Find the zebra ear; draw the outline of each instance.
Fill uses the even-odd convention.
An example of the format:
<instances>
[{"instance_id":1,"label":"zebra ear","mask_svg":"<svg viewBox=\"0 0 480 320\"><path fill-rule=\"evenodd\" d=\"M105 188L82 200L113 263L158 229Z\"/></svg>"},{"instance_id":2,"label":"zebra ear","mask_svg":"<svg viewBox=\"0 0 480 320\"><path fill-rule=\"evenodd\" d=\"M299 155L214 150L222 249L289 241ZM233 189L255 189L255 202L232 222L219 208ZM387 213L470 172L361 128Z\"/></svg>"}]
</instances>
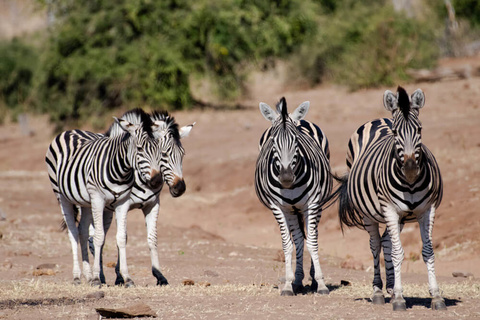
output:
<instances>
[{"instance_id":1,"label":"zebra ear","mask_svg":"<svg viewBox=\"0 0 480 320\"><path fill-rule=\"evenodd\" d=\"M387 110L392 112L398 108L398 100L395 94L389 90L386 90L383 97L384 106Z\"/></svg>"},{"instance_id":2,"label":"zebra ear","mask_svg":"<svg viewBox=\"0 0 480 320\"><path fill-rule=\"evenodd\" d=\"M261 112L265 119L271 122L274 122L276 118L280 115L267 104L262 102L260 102L259 107Z\"/></svg>"},{"instance_id":3,"label":"zebra ear","mask_svg":"<svg viewBox=\"0 0 480 320\"><path fill-rule=\"evenodd\" d=\"M138 125L135 125L124 119L119 119L115 117L113 117L115 120L123 130L132 134L134 133L134 132L138 127Z\"/></svg>"},{"instance_id":4,"label":"zebra ear","mask_svg":"<svg viewBox=\"0 0 480 320\"><path fill-rule=\"evenodd\" d=\"M195 121L193 124L185 126L179 129L179 132L180 138L184 138L187 137L190 133L193 127L196 123Z\"/></svg>"},{"instance_id":5,"label":"zebra ear","mask_svg":"<svg viewBox=\"0 0 480 320\"><path fill-rule=\"evenodd\" d=\"M165 125L165 121L161 120L155 120L157 121L153 121L153 123L151 127L152 128L153 136L157 139L161 139L164 133Z\"/></svg>"},{"instance_id":6,"label":"zebra ear","mask_svg":"<svg viewBox=\"0 0 480 320\"><path fill-rule=\"evenodd\" d=\"M422 90L421 89L417 89L412 95L411 98L412 104L412 108L417 109L419 109L423 107L425 103L425 96Z\"/></svg>"},{"instance_id":7,"label":"zebra ear","mask_svg":"<svg viewBox=\"0 0 480 320\"><path fill-rule=\"evenodd\" d=\"M309 109L309 105L310 103L309 101L305 101L297 107L290 117L295 121L298 121L304 119Z\"/></svg>"}]
</instances>

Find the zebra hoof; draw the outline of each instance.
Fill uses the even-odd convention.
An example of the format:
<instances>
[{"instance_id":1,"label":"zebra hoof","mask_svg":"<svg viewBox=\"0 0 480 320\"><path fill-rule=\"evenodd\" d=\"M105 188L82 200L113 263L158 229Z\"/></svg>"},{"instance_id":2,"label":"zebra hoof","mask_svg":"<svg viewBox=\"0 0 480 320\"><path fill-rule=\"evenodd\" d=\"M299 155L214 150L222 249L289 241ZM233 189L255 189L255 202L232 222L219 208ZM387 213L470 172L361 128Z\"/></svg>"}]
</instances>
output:
<instances>
[{"instance_id":1,"label":"zebra hoof","mask_svg":"<svg viewBox=\"0 0 480 320\"><path fill-rule=\"evenodd\" d=\"M91 281L91 285L92 287L96 287L101 288L102 283L101 282L99 278L96 278Z\"/></svg>"},{"instance_id":2,"label":"zebra hoof","mask_svg":"<svg viewBox=\"0 0 480 320\"><path fill-rule=\"evenodd\" d=\"M128 279L125 283L125 287L128 288L136 287L135 286L134 281L130 279Z\"/></svg>"},{"instance_id":3,"label":"zebra hoof","mask_svg":"<svg viewBox=\"0 0 480 320\"><path fill-rule=\"evenodd\" d=\"M441 298L433 298L432 301L431 306L432 310L447 310L447 308L444 299L440 297Z\"/></svg>"},{"instance_id":4,"label":"zebra hoof","mask_svg":"<svg viewBox=\"0 0 480 320\"><path fill-rule=\"evenodd\" d=\"M76 287L77 286L81 284L81 280L78 278L74 278L73 283Z\"/></svg>"},{"instance_id":5,"label":"zebra hoof","mask_svg":"<svg viewBox=\"0 0 480 320\"><path fill-rule=\"evenodd\" d=\"M160 279L162 280L157 280L157 286L165 286L169 285L168 281L166 280L168 279Z\"/></svg>"},{"instance_id":6,"label":"zebra hoof","mask_svg":"<svg viewBox=\"0 0 480 320\"><path fill-rule=\"evenodd\" d=\"M282 296L294 296L294 295L293 291L289 290L282 290L281 295Z\"/></svg>"},{"instance_id":7,"label":"zebra hoof","mask_svg":"<svg viewBox=\"0 0 480 320\"><path fill-rule=\"evenodd\" d=\"M372 297L372 303L375 305L384 305L385 303L385 298L382 292L376 292Z\"/></svg>"},{"instance_id":8,"label":"zebra hoof","mask_svg":"<svg viewBox=\"0 0 480 320\"><path fill-rule=\"evenodd\" d=\"M406 311L406 304L405 300L400 300L396 301L393 301L392 306L393 304L393 311Z\"/></svg>"},{"instance_id":9,"label":"zebra hoof","mask_svg":"<svg viewBox=\"0 0 480 320\"><path fill-rule=\"evenodd\" d=\"M321 288L316 291L318 293L316 294L325 295L329 295L329 291L328 288Z\"/></svg>"},{"instance_id":10,"label":"zebra hoof","mask_svg":"<svg viewBox=\"0 0 480 320\"><path fill-rule=\"evenodd\" d=\"M297 293L302 293L304 291L304 287L301 283L300 285L292 284L293 292L296 296Z\"/></svg>"}]
</instances>

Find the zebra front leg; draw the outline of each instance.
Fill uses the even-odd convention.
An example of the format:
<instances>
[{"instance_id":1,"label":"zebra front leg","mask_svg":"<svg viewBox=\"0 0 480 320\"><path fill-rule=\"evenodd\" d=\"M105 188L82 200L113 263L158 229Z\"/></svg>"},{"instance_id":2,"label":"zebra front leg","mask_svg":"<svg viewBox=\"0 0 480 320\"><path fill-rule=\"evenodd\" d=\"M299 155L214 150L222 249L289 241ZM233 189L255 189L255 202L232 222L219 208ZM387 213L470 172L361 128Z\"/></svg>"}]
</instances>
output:
<instances>
[{"instance_id":1,"label":"zebra front leg","mask_svg":"<svg viewBox=\"0 0 480 320\"><path fill-rule=\"evenodd\" d=\"M394 208L388 206L383 208L384 215L388 232L391 240L392 246L392 261L393 263L395 275L392 302L394 312L395 311L402 311L406 310L406 302L403 296L403 290L401 280L401 267L404 257L404 252L403 248L401 244L400 235L400 228L399 217L397 213Z\"/></svg>"},{"instance_id":2,"label":"zebra front leg","mask_svg":"<svg viewBox=\"0 0 480 320\"><path fill-rule=\"evenodd\" d=\"M94 225L95 226L93 244L94 242L94 262L93 269L92 286L96 286L101 287L100 273L101 267L101 258L102 248L104 244L105 239L105 235L103 223L103 217L105 202L101 194L95 190L91 190L90 192L92 208L92 213Z\"/></svg>"},{"instance_id":3,"label":"zebra front leg","mask_svg":"<svg viewBox=\"0 0 480 320\"><path fill-rule=\"evenodd\" d=\"M62 194L58 197L60 204L62 213L68 229L68 236L71 244L73 259L73 284L77 285L81 284L81 271L78 259L78 245L79 237L78 230L75 219L75 206L69 202Z\"/></svg>"},{"instance_id":4,"label":"zebra front leg","mask_svg":"<svg viewBox=\"0 0 480 320\"><path fill-rule=\"evenodd\" d=\"M127 215L129 208L129 202L128 200L123 203L117 206L115 211L117 226L117 232L116 236L118 252L118 259L120 266L120 273L125 283L125 287L130 287L134 286L134 282L130 277L128 273L127 260L126 255L127 233Z\"/></svg>"},{"instance_id":5,"label":"zebra front leg","mask_svg":"<svg viewBox=\"0 0 480 320\"><path fill-rule=\"evenodd\" d=\"M294 292L292 287L292 283L294 280L294 276L292 268L292 263L293 243L289 231L288 223L284 214L280 209L274 208L276 209L272 209L274 215L279 225L282 241L282 246L285 258L285 284L281 292L281 296L293 296Z\"/></svg>"},{"instance_id":6,"label":"zebra front leg","mask_svg":"<svg viewBox=\"0 0 480 320\"><path fill-rule=\"evenodd\" d=\"M88 247L89 227L92 225L93 221L92 217L91 208L83 207L81 210L81 217L78 228L79 232L80 245L82 256L83 269L83 273L88 283L92 281L92 271L90 267L88 252Z\"/></svg>"},{"instance_id":7,"label":"zebra front leg","mask_svg":"<svg viewBox=\"0 0 480 320\"><path fill-rule=\"evenodd\" d=\"M111 225L111 224L113 217L113 212L109 210L105 210L104 212L103 223L105 235L106 236ZM90 251L93 256L95 255L95 251L93 242L93 238L95 230L95 229L92 222L89 226L89 233L88 244ZM106 281L104 273L103 262L103 251L104 245L102 245L100 255L100 280L102 284L106 284Z\"/></svg>"},{"instance_id":8,"label":"zebra front leg","mask_svg":"<svg viewBox=\"0 0 480 320\"><path fill-rule=\"evenodd\" d=\"M418 218L419 225L423 244L422 253L423 259L426 264L427 268L429 285L429 290L432 297L432 301L431 306L433 310L447 310L446 305L444 299L441 297L439 288L437 283L434 264L435 260L432 243L432 232L434 221L435 212L435 208L432 206L427 212Z\"/></svg>"},{"instance_id":9,"label":"zebra front leg","mask_svg":"<svg viewBox=\"0 0 480 320\"><path fill-rule=\"evenodd\" d=\"M147 240L150 252L151 258L152 269L152 273L157 280L157 285L163 286L164 285L168 285L168 281L164 276L161 271L160 266L158 255L157 240L157 221L159 210L160 205L157 196L157 201L152 205L146 206L142 209L145 216L145 221L147 229Z\"/></svg>"},{"instance_id":10,"label":"zebra front leg","mask_svg":"<svg viewBox=\"0 0 480 320\"><path fill-rule=\"evenodd\" d=\"M385 298L383 292L383 283L381 277L380 258L381 248L381 244L379 231L379 227L378 223L374 222L366 216L364 216L364 222L366 231L370 234L370 248L373 256L374 266L373 291L371 299L373 304L381 305L385 304Z\"/></svg>"},{"instance_id":11,"label":"zebra front leg","mask_svg":"<svg viewBox=\"0 0 480 320\"><path fill-rule=\"evenodd\" d=\"M384 255L385 266L386 280L386 286L387 292L391 295L393 295L393 290L395 282L395 274L391 255L392 249L392 245L390 237L387 230L385 230L382 236L381 241L382 246ZM403 229L405 223L400 223L400 234Z\"/></svg>"},{"instance_id":12,"label":"zebra front leg","mask_svg":"<svg viewBox=\"0 0 480 320\"><path fill-rule=\"evenodd\" d=\"M290 233L291 236L295 245L296 253L296 258L295 279L293 283L292 282L292 287L294 294L298 293L303 292L303 281L304 277L303 264L304 238L303 224L303 216L301 216L301 212L297 214L288 214L286 215Z\"/></svg>"},{"instance_id":13,"label":"zebra front leg","mask_svg":"<svg viewBox=\"0 0 480 320\"><path fill-rule=\"evenodd\" d=\"M319 260L318 251L318 225L321 213L315 210L310 209L305 213L304 218L306 222L306 231L307 229L306 240L307 248L311 257L312 262L314 270L312 279L316 281L317 287L316 293L320 294L329 294L329 291L325 284L324 279ZM310 273L312 276L312 271Z\"/></svg>"}]
</instances>

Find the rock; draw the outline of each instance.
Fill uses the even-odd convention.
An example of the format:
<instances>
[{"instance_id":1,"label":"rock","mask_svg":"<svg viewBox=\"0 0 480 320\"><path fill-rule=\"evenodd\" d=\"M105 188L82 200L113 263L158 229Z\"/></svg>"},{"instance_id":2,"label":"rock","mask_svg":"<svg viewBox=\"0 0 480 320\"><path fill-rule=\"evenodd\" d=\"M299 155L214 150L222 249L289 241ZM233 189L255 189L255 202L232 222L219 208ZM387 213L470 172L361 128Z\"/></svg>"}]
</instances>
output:
<instances>
[{"instance_id":1,"label":"rock","mask_svg":"<svg viewBox=\"0 0 480 320\"><path fill-rule=\"evenodd\" d=\"M188 279L186 279L182 281L183 285L185 286L189 285L190 286L196 285L195 284L194 280Z\"/></svg>"},{"instance_id":2,"label":"rock","mask_svg":"<svg viewBox=\"0 0 480 320\"><path fill-rule=\"evenodd\" d=\"M97 291L86 295L86 298L89 299L100 299L104 298L105 294L103 291Z\"/></svg>"},{"instance_id":3,"label":"rock","mask_svg":"<svg viewBox=\"0 0 480 320\"><path fill-rule=\"evenodd\" d=\"M49 276L54 275L56 274L54 270L52 269L37 269L33 271L33 276L45 276L45 275Z\"/></svg>"},{"instance_id":4,"label":"rock","mask_svg":"<svg viewBox=\"0 0 480 320\"><path fill-rule=\"evenodd\" d=\"M220 275L216 272L211 270L205 270L204 273L207 276L213 277L217 277Z\"/></svg>"},{"instance_id":5,"label":"rock","mask_svg":"<svg viewBox=\"0 0 480 320\"><path fill-rule=\"evenodd\" d=\"M42 264L37 266L36 268L37 270L44 269L54 269L58 266L56 264L48 263L44 264Z\"/></svg>"},{"instance_id":6,"label":"rock","mask_svg":"<svg viewBox=\"0 0 480 320\"><path fill-rule=\"evenodd\" d=\"M142 303L123 308L95 308L96 312L102 317L109 318L124 318L147 317L157 317L157 314L146 304Z\"/></svg>"},{"instance_id":7,"label":"rock","mask_svg":"<svg viewBox=\"0 0 480 320\"><path fill-rule=\"evenodd\" d=\"M459 277L468 278L472 277L473 279L474 275L470 272L456 271L452 272L453 277Z\"/></svg>"},{"instance_id":8,"label":"rock","mask_svg":"<svg viewBox=\"0 0 480 320\"><path fill-rule=\"evenodd\" d=\"M346 280L341 280L340 284L342 285L340 286L350 286L352 285L351 282L350 282Z\"/></svg>"}]
</instances>

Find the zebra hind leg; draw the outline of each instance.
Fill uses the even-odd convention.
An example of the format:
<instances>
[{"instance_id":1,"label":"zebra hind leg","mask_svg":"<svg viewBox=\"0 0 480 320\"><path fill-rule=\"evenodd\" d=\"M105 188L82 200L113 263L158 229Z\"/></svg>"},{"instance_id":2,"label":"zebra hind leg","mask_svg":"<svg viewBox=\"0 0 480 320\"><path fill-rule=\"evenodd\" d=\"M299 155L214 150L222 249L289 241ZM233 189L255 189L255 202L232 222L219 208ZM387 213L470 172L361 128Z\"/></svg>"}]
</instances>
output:
<instances>
[{"instance_id":1,"label":"zebra hind leg","mask_svg":"<svg viewBox=\"0 0 480 320\"><path fill-rule=\"evenodd\" d=\"M68 229L68 234L71 245L73 258L73 282L76 286L81 284L81 271L78 259L78 252L79 234L75 219L75 215L76 209L74 205L69 202L60 194L59 199L62 213Z\"/></svg>"},{"instance_id":2,"label":"zebra hind leg","mask_svg":"<svg viewBox=\"0 0 480 320\"><path fill-rule=\"evenodd\" d=\"M324 279L319 260L318 251L318 225L320 218L320 212L308 212L305 218L306 222L307 222L306 229L307 230L306 241L307 248L311 257L313 269L309 272L312 276L312 286L316 283L316 293L324 295L329 295L329 290L325 284Z\"/></svg>"},{"instance_id":3,"label":"zebra hind leg","mask_svg":"<svg viewBox=\"0 0 480 320\"><path fill-rule=\"evenodd\" d=\"M374 266L373 292L371 297L372 303L377 305L381 305L385 304L385 298L383 292L383 283L381 277L380 259L381 247L379 228L378 223L375 223L366 217L364 217L365 228L368 232L370 236L370 248L373 256Z\"/></svg>"},{"instance_id":4,"label":"zebra hind leg","mask_svg":"<svg viewBox=\"0 0 480 320\"><path fill-rule=\"evenodd\" d=\"M296 256L295 281L292 284L294 294L303 293L304 289L303 282L304 276L303 263L304 241L304 228L303 219L302 215L299 213L295 215L288 215L287 217L291 235L295 244Z\"/></svg>"}]
</instances>

